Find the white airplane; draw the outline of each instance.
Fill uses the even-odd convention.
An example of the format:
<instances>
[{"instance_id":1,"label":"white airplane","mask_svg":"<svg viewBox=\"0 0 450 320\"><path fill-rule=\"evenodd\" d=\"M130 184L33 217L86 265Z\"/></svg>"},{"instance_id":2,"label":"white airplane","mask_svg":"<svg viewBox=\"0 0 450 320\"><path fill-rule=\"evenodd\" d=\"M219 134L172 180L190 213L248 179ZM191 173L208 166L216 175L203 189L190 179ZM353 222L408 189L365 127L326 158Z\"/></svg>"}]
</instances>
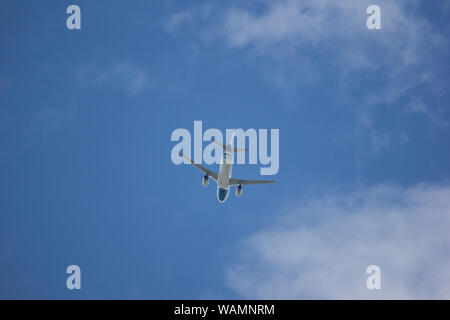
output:
<instances>
[{"instance_id":1,"label":"white airplane","mask_svg":"<svg viewBox=\"0 0 450 320\"><path fill-rule=\"evenodd\" d=\"M217 184L217 200L222 203L227 200L229 193L230 186L237 186L236 191L236 196L239 197L243 194L242 185L248 185L274 183L276 180L247 180L231 178L232 168L233 163L232 162L231 152L248 151L247 149L242 149L234 148L232 144L234 133L230 143L225 146L214 140L211 140L223 148L223 156L220 165L219 174L207 169L191 160L180 152L179 154L206 175L202 178L202 184L204 187L208 186L210 176Z\"/></svg>"}]
</instances>

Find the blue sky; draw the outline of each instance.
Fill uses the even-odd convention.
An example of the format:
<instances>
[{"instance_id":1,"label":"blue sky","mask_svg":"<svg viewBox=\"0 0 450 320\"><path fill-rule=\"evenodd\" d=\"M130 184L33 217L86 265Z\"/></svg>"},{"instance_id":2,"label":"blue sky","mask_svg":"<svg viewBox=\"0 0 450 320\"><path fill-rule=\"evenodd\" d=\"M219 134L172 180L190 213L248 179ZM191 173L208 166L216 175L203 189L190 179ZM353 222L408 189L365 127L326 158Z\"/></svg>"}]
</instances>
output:
<instances>
[{"instance_id":1,"label":"blue sky","mask_svg":"<svg viewBox=\"0 0 450 320\"><path fill-rule=\"evenodd\" d=\"M448 36L450 7L446 1L378 1L382 14L382 30L367 30L365 10L372 1L230 1L226 2L184 1L80 1L3 1L0 6L0 298L102 299L311 298L449 298L450 198L450 157ZM214 184L202 189L200 172L189 166L172 164L170 133L177 128L193 129L193 120L203 120L203 128L276 128L280 130L280 169L274 185L248 186L240 199L231 194L226 204L218 203ZM380 264L384 279L381 292L365 290L366 266ZM66 290L66 266L79 264L82 274L82 290ZM66 28L66 7L72 3L81 7L82 29L70 31ZM234 177L259 178L258 165L240 165L233 169Z\"/></svg>"}]
</instances>

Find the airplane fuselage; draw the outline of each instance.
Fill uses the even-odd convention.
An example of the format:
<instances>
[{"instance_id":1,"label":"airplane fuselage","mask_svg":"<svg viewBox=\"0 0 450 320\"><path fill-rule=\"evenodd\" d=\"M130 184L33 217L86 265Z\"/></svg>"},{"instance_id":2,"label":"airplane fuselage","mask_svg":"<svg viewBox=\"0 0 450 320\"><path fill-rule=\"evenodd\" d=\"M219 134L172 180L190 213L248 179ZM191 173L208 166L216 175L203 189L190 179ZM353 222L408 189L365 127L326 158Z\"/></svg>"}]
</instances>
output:
<instances>
[{"instance_id":1,"label":"airplane fuselage","mask_svg":"<svg viewBox=\"0 0 450 320\"><path fill-rule=\"evenodd\" d=\"M229 183L230 177L231 179L233 161L231 152L226 149L223 154L218 175L217 184L217 197L219 202L225 202L228 197L230 188ZM229 148L227 145L227 149Z\"/></svg>"}]
</instances>

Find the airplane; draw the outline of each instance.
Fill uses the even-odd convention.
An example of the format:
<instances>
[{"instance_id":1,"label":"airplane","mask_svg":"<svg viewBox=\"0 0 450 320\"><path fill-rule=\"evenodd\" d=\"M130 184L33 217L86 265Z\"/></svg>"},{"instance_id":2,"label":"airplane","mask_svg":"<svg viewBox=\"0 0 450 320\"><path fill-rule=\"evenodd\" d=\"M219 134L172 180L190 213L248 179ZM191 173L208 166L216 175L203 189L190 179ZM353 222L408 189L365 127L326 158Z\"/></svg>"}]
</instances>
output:
<instances>
[{"instance_id":1,"label":"airplane","mask_svg":"<svg viewBox=\"0 0 450 320\"><path fill-rule=\"evenodd\" d=\"M223 148L223 156L220 165L219 174L205 168L187 157L180 152L179 155L181 156L205 174L202 180L202 184L204 187L208 186L210 176L217 184L217 198L220 203L226 202L229 194L230 186L237 186L236 191L236 196L240 197L243 192L242 185L249 185L273 183L276 181L274 180L248 180L231 178L232 168L233 163L232 162L231 152L248 151L248 149L242 149L234 148L232 144L234 133L230 143L225 146L213 139L211 140Z\"/></svg>"}]
</instances>

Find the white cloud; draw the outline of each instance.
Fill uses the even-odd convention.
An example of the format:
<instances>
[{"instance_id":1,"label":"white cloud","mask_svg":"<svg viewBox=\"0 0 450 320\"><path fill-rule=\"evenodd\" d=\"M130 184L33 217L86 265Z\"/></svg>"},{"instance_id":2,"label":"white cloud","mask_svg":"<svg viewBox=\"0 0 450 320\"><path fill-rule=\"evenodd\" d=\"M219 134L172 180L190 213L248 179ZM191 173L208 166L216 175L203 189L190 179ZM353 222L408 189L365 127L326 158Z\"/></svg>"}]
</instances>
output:
<instances>
[{"instance_id":1,"label":"white cloud","mask_svg":"<svg viewBox=\"0 0 450 320\"><path fill-rule=\"evenodd\" d=\"M230 48L246 49L257 55L273 58L265 61L261 70L268 80L283 91L288 92L298 91L299 84L304 84L303 80L311 82L311 73L318 86L323 82L322 76L328 77L333 76L337 85L336 93L342 93L345 97L336 96L337 100L347 99L351 90L357 89L359 84L367 85L365 77L371 76L379 80L374 87L373 96L362 103L394 103L418 87L440 87L442 92L445 86L429 68L442 61L436 60L436 53L447 47L448 41L445 33L433 27L426 17L417 11L421 2L416 1L402 0L395 1L387 0L376 1L381 9L382 30L368 30L366 26L366 8L374 2L370 0L352 1L318 0L286 0L276 1L259 0L248 3L237 2L230 7L208 5L174 13L168 17L167 28L171 33L176 29L181 32L188 32L186 26L196 25L198 35L217 33L216 37L224 40Z\"/></svg>"},{"instance_id":2,"label":"white cloud","mask_svg":"<svg viewBox=\"0 0 450 320\"><path fill-rule=\"evenodd\" d=\"M381 0L377 2L381 9L382 30L368 30L366 26L366 9L374 1L296 0L285 0L276 2L262 1L256 2L263 5L263 10L233 7L225 12L220 31L230 48L246 49L255 54L273 59L264 61L263 72L267 79L284 93L290 94L305 90L312 85L320 86L331 77L336 81L328 82L325 90L333 92L333 102L349 104L364 108L368 118L373 112L373 107L380 104L393 105L405 98L409 101L417 100L420 90L437 93L446 91L446 81L435 74L436 66L447 62L436 58L436 52L443 52L448 44L447 36L440 30L436 30L418 10L419 1L400 1ZM425 115L436 114L436 106L429 102L424 105ZM355 97L355 92L369 92L363 99Z\"/></svg>"},{"instance_id":3,"label":"white cloud","mask_svg":"<svg viewBox=\"0 0 450 320\"><path fill-rule=\"evenodd\" d=\"M433 108L428 107L420 98L416 100L412 101L406 106L404 111L408 113L416 113L423 114L434 124L439 127L446 127L449 125L449 121L445 119L444 114L444 109L440 106Z\"/></svg>"},{"instance_id":4,"label":"white cloud","mask_svg":"<svg viewBox=\"0 0 450 320\"><path fill-rule=\"evenodd\" d=\"M213 6L210 4L202 4L202 5L185 10L175 12L169 15L164 25L166 30L170 33L174 33L180 30L185 31L187 26L191 26L197 23L202 25L206 22L211 18L211 14L213 10Z\"/></svg>"},{"instance_id":5,"label":"white cloud","mask_svg":"<svg viewBox=\"0 0 450 320\"><path fill-rule=\"evenodd\" d=\"M390 84L394 83L398 76L404 76L405 68L416 64L422 64L424 59L429 59L433 49L444 45L447 41L445 37L434 30L424 18L413 14L410 9L411 1L378 1L382 14L382 30L368 30L366 26L366 8L373 2L368 0L358 1L309 0L286 0L274 2L264 2L267 8L261 13L255 13L251 10L234 8L228 10L223 19L222 33L231 47L249 47L261 54L269 54L286 62L286 54L298 58L306 55L314 57L324 53L329 58L328 65L340 67L338 72L347 75L351 71L382 69L393 78ZM323 68L323 65L317 65L317 69ZM396 93L391 93L391 97Z\"/></svg>"},{"instance_id":6,"label":"white cloud","mask_svg":"<svg viewBox=\"0 0 450 320\"><path fill-rule=\"evenodd\" d=\"M192 8L178 17L175 13L173 18L176 22L188 12L191 19L181 19L184 26L188 24L193 28L178 28L178 32L197 32L200 40L212 34L228 48L239 53L248 64L279 92L286 106L292 108L312 108L321 107L325 99L329 105L346 108L343 112L355 112L355 125L349 127L350 136L362 152L384 152L410 140L395 138L401 136L408 136L414 128L409 123L411 112L423 116L433 128L439 130L447 126L448 108L445 104L448 87L446 75L440 71L446 69L448 48L447 25L434 25L425 12L420 11L421 2L406 0L380 0L375 3L381 7L381 30L367 30L366 23L368 6L374 4L372 0L348 1L324 0L284 0L278 1L257 0L249 2L236 2L232 5L216 5L208 8L209 15L202 15L202 7ZM318 91L322 99L316 106L303 103L311 100L310 93ZM396 125L381 123L386 118L396 120Z\"/></svg>"},{"instance_id":7,"label":"white cloud","mask_svg":"<svg viewBox=\"0 0 450 320\"><path fill-rule=\"evenodd\" d=\"M236 261L227 268L227 284L245 298L274 299L324 298L329 299L372 299L418 299L425 298L450 299L450 186L421 185L405 188L384 185L342 196L329 195L305 204L301 204L281 213L281 217L277 224L248 238L241 248ZM382 273L381 291L371 291L366 288L366 267L373 264L379 265Z\"/></svg>"},{"instance_id":8,"label":"white cloud","mask_svg":"<svg viewBox=\"0 0 450 320\"><path fill-rule=\"evenodd\" d=\"M136 67L133 64L125 62L117 62L108 67L102 67L91 65L83 65L78 67L77 75L82 86L86 87L93 86L98 86L107 83L112 83L130 95L134 95L140 93L148 87L149 83L147 75L145 71Z\"/></svg>"},{"instance_id":9,"label":"white cloud","mask_svg":"<svg viewBox=\"0 0 450 320\"><path fill-rule=\"evenodd\" d=\"M317 1L308 0L304 1L292 0L285 0L274 2L264 2L267 7L262 13L256 14L244 9L232 8L225 16L225 21L223 31L225 36L231 45L240 47L253 44L266 46L279 44L282 42L291 42L291 44L299 44L311 42L319 42L324 38L332 34L346 34L353 33L359 29L354 23L357 17L356 7L363 8L360 4L353 2L350 4L347 2L325 1L321 0Z\"/></svg>"},{"instance_id":10,"label":"white cloud","mask_svg":"<svg viewBox=\"0 0 450 320\"><path fill-rule=\"evenodd\" d=\"M343 46L338 50L348 53L351 57L355 56L354 49L363 49L367 43L374 43L391 48L401 56L404 63L413 63L418 57L414 55L421 52L414 51L425 39L432 43L436 43L446 40L444 36L437 33L423 16L415 14L413 10L417 5L417 1L400 1L380 0L376 2L381 8L382 30L368 30L366 26L366 8L374 2L370 0L351 1L317 0L284 0L275 2L265 1L258 1L266 7L257 13L253 10L234 7L225 12L221 30L231 46L245 46L249 45L262 46L271 46L278 45L283 42L296 45L315 44L327 41L333 42L340 41ZM365 39L364 44L358 41ZM279 45L275 49L280 50Z\"/></svg>"},{"instance_id":11,"label":"white cloud","mask_svg":"<svg viewBox=\"0 0 450 320\"><path fill-rule=\"evenodd\" d=\"M181 12L177 12L170 15L165 25L166 29L170 32L174 32L176 30L180 27L190 22L192 22L195 16L193 12L187 11L183 11Z\"/></svg>"},{"instance_id":12,"label":"white cloud","mask_svg":"<svg viewBox=\"0 0 450 320\"><path fill-rule=\"evenodd\" d=\"M323 23L324 16L319 14L311 13L308 11L302 12L299 3L292 1L285 1L281 2L274 2L266 14L258 16L252 14L245 10L233 9L227 15L224 27L224 33L231 46L241 47L253 43L258 43L267 45L302 37L310 41L316 38L321 32L321 26Z\"/></svg>"}]
</instances>

